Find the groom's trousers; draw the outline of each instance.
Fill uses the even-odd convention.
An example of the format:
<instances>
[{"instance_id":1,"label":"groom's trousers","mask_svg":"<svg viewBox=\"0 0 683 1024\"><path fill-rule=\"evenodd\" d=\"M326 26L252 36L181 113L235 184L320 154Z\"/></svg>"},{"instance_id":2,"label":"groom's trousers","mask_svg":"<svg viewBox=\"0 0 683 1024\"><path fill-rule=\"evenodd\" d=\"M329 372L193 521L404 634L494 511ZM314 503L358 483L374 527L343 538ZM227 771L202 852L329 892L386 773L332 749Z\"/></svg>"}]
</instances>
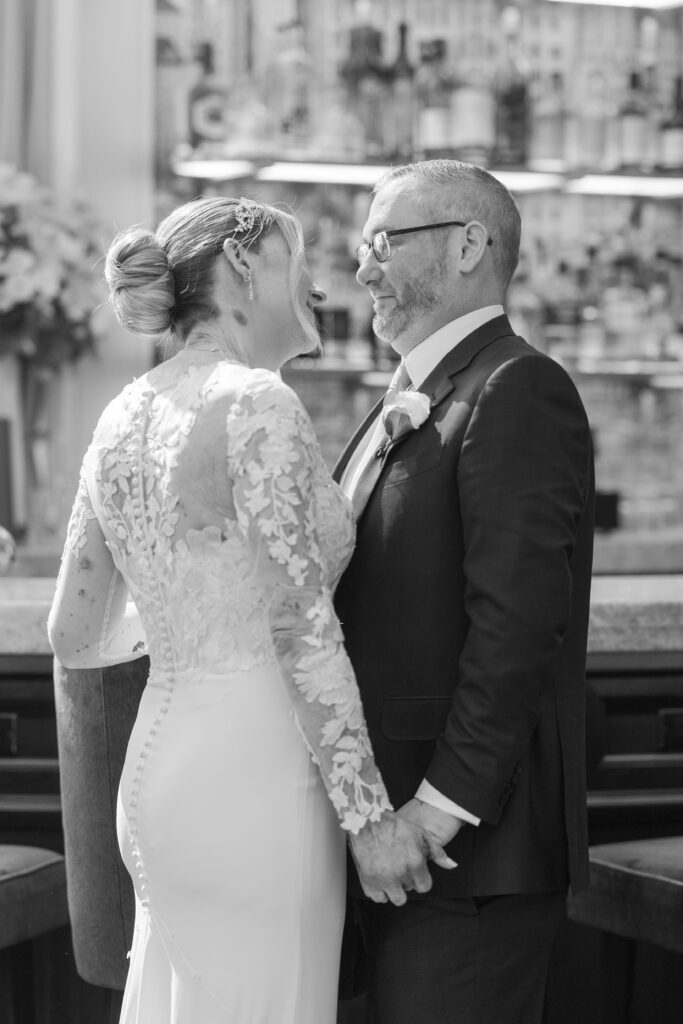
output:
<instances>
[{"instance_id":1,"label":"groom's trousers","mask_svg":"<svg viewBox=\"0 0 683 1024\"><path fill-rule=\"evenodd\" d=\"M413 900L403 907L357 899L356 910L366 947L368 992L366 1024L540 1024L548 965L553 941L564 912L565 892L487 897Z\"/></svg>"}]
</instances>

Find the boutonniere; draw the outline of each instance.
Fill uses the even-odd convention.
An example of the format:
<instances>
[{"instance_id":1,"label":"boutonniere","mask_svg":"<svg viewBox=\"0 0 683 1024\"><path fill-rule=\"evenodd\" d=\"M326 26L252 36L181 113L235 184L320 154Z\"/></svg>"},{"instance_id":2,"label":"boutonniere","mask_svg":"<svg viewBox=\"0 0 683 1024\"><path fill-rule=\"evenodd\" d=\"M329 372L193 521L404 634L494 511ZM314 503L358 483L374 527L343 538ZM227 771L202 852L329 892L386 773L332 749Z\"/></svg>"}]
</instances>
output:
<instances>
[{"instance_id":1,"label":"boutonniere","mask_svg":"<svg viewBox=\"0 0 683 1024\"><path fill-rule=\"evenodd\" d=\"M399 391L392 397L388 398L382 410L381 421L385 431L393 443L397 441L411 431L419 428L429 417L431 405L429 396L417 391Z\"/></svg>"}]
</instances>

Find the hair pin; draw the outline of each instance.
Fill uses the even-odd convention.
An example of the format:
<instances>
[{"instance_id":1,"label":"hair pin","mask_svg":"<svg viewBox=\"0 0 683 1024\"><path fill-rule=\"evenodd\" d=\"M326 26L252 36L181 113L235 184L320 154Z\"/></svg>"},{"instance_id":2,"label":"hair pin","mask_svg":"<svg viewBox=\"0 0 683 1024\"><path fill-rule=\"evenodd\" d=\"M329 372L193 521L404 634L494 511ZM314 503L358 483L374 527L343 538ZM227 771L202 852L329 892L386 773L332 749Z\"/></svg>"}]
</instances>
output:
<instances>
[{"instance_id":1,"label":"hair pin","mask_svg":"<svg viewBox=\"0 0 683 1024\"><path fill-rule=\"evenodd\" d=\"M236 223L236 231L247 233L253 230L255 223L261 212L261 208L259 204L254 201L241 196L238 204L233 211Z\"/></svg>"}]
</instances>

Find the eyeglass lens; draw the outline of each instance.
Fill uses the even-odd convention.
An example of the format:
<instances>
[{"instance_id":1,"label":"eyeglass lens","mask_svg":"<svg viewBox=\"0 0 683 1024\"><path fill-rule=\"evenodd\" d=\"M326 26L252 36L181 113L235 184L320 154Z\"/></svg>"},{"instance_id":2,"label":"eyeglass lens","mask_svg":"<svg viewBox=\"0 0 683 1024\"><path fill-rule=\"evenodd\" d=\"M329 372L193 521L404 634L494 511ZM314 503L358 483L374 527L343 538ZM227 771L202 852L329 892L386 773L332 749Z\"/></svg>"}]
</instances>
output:
<instances>
[{"instance_id":1,"label":"eyeglass lens","mask_svg":"<svg viewBox=\"0 0 683 1024\"><path fill-rule=\"evenodd\" d=\"M386 232L380 232L374 235L370 243L362 243L356 250L356 255L360 265L367 259L371 251L378 262L384 262L390 257L390 242Z\"/></svg>"}]
</instances>

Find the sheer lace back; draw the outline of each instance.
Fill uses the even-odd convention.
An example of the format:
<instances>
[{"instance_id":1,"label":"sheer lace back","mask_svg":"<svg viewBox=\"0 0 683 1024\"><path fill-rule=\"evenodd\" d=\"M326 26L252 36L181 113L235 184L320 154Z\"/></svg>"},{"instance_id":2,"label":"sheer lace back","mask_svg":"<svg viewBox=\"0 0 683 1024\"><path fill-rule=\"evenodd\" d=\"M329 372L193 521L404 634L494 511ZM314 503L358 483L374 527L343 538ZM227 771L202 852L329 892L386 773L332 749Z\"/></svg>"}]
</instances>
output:
<instances>
[{"instance_id":1,"label":"sheer lace back","mask_svg":"<svg viewBox=\"0 0 683 1024\"><path fill-rule=\"evenodd\" d=\"M354 531L350 504L326 471L308 416L293 392L273 373L197 356L194 364L187 354L161 366L125 389L103 413L87 455L66 543L78 560L87 558L85 542L89 522L96 515L116 567L125 580L145 629L153 672L195 683L206 674L246 670L276 661L291 696L299 726L318 765L343 826L354 831L391 806L373 760L356 685L332 602L333 589L353 549ZM108 614L120 615L120 602L108 601L101 636L112 635Z\"/></svg>"}]
</instances>

